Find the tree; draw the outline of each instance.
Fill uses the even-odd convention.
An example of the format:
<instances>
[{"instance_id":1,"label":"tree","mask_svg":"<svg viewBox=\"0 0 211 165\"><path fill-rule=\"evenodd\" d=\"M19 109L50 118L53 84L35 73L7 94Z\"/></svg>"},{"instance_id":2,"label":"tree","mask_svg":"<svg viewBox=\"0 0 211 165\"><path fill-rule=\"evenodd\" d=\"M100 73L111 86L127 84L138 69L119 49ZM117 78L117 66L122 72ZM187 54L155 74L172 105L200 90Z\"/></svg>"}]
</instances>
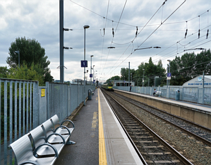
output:
<instances>
[{"instance_id":1,"label":"tree","mask_svg":"<svg viewBox=\"0 0 211 165\"><path fill-rule=\"evenodd\" d=\"M112 85L113 85L111 80L118 80L122 79L118 76L114 76L112 77L107 80L106 81L107 84Z\"/></svg>"},{"instance_id":2,"label":"tree","mask_svg":"<svg viewBox=\"0 0 211 165\"><path fill-rule=\"evenodd\" d=\"M121 68L121 80L123 80L128 81L129 79L128 75L129 73L129 68ZM130 69L130 75L131 73L133 77L135 74L135 70L134 69ZM131 74L130 76L130 81L131 79Z\"/></svg>"},{"instance_id":3,"label":"tree","mask_svg":"<svg viewBox=\"0 0 211 165\"><path fill-rule=\"evenodd\" d=\"M45 56L45 49L41 47L40 43L37 41L33 39L34 40L26 39L25 37L23 38L17 38L16 41L11 43L11 47L9 49L9 56L6 61L11 68L17 68L18 66L18 56L15 52L15 51L19 51L20 53L20 65L23 65L24 62L29 69L34 62L35 67L36 66L38 63L40 68L35 68L37 73L43 76L43 80L51 82L53 79L53 78L50 74L50 70L48 67L50 63L50 61L46 59L49 57Z\"/></svg>"},{"instance_id":4,"label":"tree","mask_svg":"<svg viewBox=\"0 0 211 165\"><path fill-rule=\"evenodd\" d=\"M198 54L197 54L196 58L195 67L195 74L196 76L201 75L203 74L203 70L205 75L211 75L211 54L210 50L206 50L208 51L203 51Z\"/></svg>"},{"instance_id":5,"label":"tree","mask_svg":"<svg viewBox=\"0 0 211 165\"><path fill-rule=\"evenodd\" d=\"M171 61L170 65L170 69L172 74L171 85L182 85L186 82L199 75L202 75L204 70L205 75L210 75L211 73L211 55L210 50L206 50L208 51L202 51L202 52L198 54L190 53L186 53L180 57L175 57L175 59Z\"/></svg>"},{"instance_id":6,"label":"tree","mask_svg":"<svg viewBox=\"0 0 211 165\"><path fill-rule=\"evenodd\" d=\"M39 69L39 65L34 65L34 64L33 62L31 66L29 69L25 63L22 63L24 64L20 66L22 67L14 68L10 68L7 75L7 78L17 79L28 80L32 80L39 81L39 85L44 85L43 77L35 70L38 70Z\"/></svg>"},{"instance_id":7,"label":"tree","mask_svg":"<svg viewBox=\"0 0 211 165\"><path fill-rule=\"evenodd\" d=\"M142 82L143 74L144 72L144 86L151 86L155 84L158 85L164 85L165 83L165 72L166 72L164 68L163 67L162 62L160 59L157 65L152 62L152 58L150 56L148 63L142 63L139 65L137 71L136 69L136 74L138 85L141 85L142 87ZM155 76L159 76L159 79L156 79L157 83L155 81Z\"/></svg>"},{"instance_id":8,"label":"tree","mask_svg":"<svg viewBox=\"0 0 211 165\"><path fill-rule=\"evenodd\" d=\"M8 73L8 71L7 67L0 67L0 78L6 78Z\"/></svg>"}]
</instances>

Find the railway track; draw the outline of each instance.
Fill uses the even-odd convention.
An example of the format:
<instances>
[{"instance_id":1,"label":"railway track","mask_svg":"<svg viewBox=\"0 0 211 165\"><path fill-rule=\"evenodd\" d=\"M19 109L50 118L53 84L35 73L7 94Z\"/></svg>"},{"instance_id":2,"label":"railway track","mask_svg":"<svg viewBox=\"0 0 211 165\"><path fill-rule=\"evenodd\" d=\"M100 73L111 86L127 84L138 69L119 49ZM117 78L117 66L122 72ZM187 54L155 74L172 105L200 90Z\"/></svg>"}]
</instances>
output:
<instances>
[{"instance_id":1,"label":"railway track","mask_svg":"<svg viewBox=\"0 0 211 165\"><path fill-rule=\"evenodd\" d=\"M103 91L104 94L112 108L120 123L131 141L144 164L150 164L148 165L154 164L177 165L181 165L185 164L190 165L193 164L181 154L177 151L171 146L163 139L152 130L144 123L141 121L116 100L112 95L107 92Z\"/></svg>"},{"instance_id":2,"label":"railway track","mask_svg":"<svg viewBox=\"0 0 211 165\"><path fill-rule=\"evenodd\" d=\"M170 124L171 124L180 129L184 132L195 138L200 141L209 146L211 146L211 131L210 129L199 125L184 119L174 115L168 113L146 105L137 101L121 95L116 93L112 93L116 96L119 97L129 103L140 108L161 119Z\"/></svg>"}]
</instances>

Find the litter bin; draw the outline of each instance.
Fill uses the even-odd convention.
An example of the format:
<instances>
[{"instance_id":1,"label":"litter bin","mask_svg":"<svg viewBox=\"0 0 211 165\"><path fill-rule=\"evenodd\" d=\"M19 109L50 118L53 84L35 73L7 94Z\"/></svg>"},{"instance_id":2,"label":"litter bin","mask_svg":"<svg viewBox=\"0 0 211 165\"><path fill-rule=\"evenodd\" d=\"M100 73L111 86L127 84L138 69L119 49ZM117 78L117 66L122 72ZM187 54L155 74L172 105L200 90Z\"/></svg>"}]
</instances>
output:
<instances>
[{"instance_id":1,"label":"litter bin","mask_svg":"<svg viewBox=\"0 0 211 165\"><path fill-rule=\"evenodd\" d=\"M92 100L92 90L90 88L88 91L88 100Z\"/></svg>"},{"instance_id":2,"label":"litter bin","mask_svg":"<svg viewBox=\"0 0 211 165\"><path fill-rule=\"evenodd\" d=\"M180 90L176 90L175 95L175 100L179 101L180 99Z\"/></svg>"}]
</instances>

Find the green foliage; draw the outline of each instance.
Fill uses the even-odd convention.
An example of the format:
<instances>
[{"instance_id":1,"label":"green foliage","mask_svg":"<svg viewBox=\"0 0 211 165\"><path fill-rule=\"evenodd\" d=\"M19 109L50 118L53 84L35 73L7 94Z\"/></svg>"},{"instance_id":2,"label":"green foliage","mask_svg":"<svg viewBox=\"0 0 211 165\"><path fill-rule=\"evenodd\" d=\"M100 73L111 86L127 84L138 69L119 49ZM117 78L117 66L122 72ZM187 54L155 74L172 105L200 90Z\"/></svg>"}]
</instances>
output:
<instances>
[{"instance_id":1,"label":"green foliage","mask_svg":"<svg viewBox=\"0 0 211 165\"><path fill-rule=\"evenodd\" d=\"M138 68L135 73L134 81L135 81L137 86L142 86L142 81L144 75L144 83L143 85L146 86L161 85L161 86L165 84L165 78L164 80L165 74L165 69L163 68L161 60L160 59L157 65L152 62L152 59L151 56L148 63L141 63L138 67ZM156 79L156 82L155 80L155 76L159 76L159 79Z\"/></svg>"},{"instance_id":2,"label":"green foliage","mask_svg":"<svg viewBox=\"0 0 211 165\"><path fill-rule=\"evenodd\" d=\"M38 64L36 65L35 66L33 62L31 66L31 67L28 68L26 64L24 62L22 66L21 64L21 67L15 68L10 68L8 74L7 73L7 78L15 79L30 80L34 80L39 81L39 85L44 85L44 83L42 75L41 75L36 71L40 69L40 68Z\"/></svg>"},{"instance_id":3,"label":"green foliage","mask_svg":"<svg viewBox=\"0 0 211 165\"><path fill-rule=\"evenodd\" d=\"M190 53L186 53L180 57L175 56L175 59L170 62L170 71L172 76L171 78L170 85L182 85L186 82L195 77L203 74L203 70L205 75L211 75L211 54L210 50L206 50L208 51L202 51L202 52L198 54ZM134 81L136 86L142 86L142 80L144 75L144 86L151 86L156 85L156 86L160 85L161 86L166 85L166 80L167 78L166 73L167 73L165 69L163 67L162 62L160 59L157 65L152 62L152 58L150 57L148 63L142 63L139 65L137 70L131 69L130 72L133 76L132 77L132 81ZM128 80L128 73L129 69L127 68L121 68L121 80ZM159 76L160 77L155 79L155 76ZM111 78L107 80L107 81L112 79Z\"/></svg>"},{"instance_id":4,"label":"green foliage","mask_svg":"<svg viewBox=\"0 0 211 165\"><path fill-rule=\"evenodd\" d=\"M48 67L50 63L50 61L46 59L49 57L45 56L45 49L41 47L40 43L34 39L32 40L26 39L25 37L23 38L17 38L16 41L11 43L11 47L9 49L9 56L6 61L11 68L17 68L18 66L18 56L15 52L15 51L19 51L20 53L20 65L23 65L25 62L25 66L26 64L27 68L30 68L33 63L36 65L39 64L39 69L38 67L34 67L34 68L38 74L42 75L43 77L44 82L48 81L51 82L53 81L53 77L50 75L50 71Z\"/></svg>"},{"instance_id":5,"label":"green foliage","mask_svg":"<svg viewBox=\"0 0 211 165\"><path fill-rule=\"evenodd\" d=\"M190 53L185 53L183 56L179 57L175 57L175 59L171 61L170 66L170 70L172 74L171 85L182 85L186 82L199 75L202 75L204 70L205 75L210 75L211 73L211 55L210 50L206 50L208 51L202 51L202 52L198 54Z\"/></svg>"},{"instance_id":6,"label":"green foliage","mask_svg":"<svg viewBox=\"0 0 211 165\"><path fill-rule=\"evenodd\" d=\"M7 67L0 67L0 78L6 78L8 73L8 71Z\"/></svg>"},{"instance_id":7,"label":"green foliage","mask_svg":"<svg viewBox=\"0 0 211 165\"><path fill-rule=\"evenodd\" d=\"M118 76L114 76L112 77L105 82L110 86L113 86L112 81L113 80L118 80L122 79Z\"/></svg>"},{"instance_id":8,"label":"green foliage","mask_svg":"<svg viewBox=\"0 0 211 165\"><path fill-rule=\"evenodd\" d=\"M129 68L121 68L121 80L129 81L127 80L129 80L128 76L129 72ZM130 74L131 74L132 74L132 78L134 76L135 72L135 70L134 69L130 69ZM130 76L130 80L131 79L131 75Z\"/></svg>"}]
</instances>

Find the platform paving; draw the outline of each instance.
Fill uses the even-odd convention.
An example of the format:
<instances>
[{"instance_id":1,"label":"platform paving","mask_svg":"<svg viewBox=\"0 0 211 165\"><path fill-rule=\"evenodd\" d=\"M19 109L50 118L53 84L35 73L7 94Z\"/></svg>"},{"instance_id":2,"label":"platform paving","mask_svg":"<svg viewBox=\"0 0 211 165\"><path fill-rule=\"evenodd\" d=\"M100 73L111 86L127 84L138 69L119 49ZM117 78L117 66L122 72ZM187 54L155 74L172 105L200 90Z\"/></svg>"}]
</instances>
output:
<instances>
[{"instance_id":1,"label":"platform paving","mask_svg":"<svg viewBox=\"0 0 211 165\"><path fill-rule=\"evenodd\" d=\"M75 129L71 137L71 140L76 142L76 144L74 145L66 145L60 154L58 158L55 163L55 165L65 165L69 164L74 165L84 165L88 164L93 165L98 165L99 163L99 149L98 144L99 146L98 140L99 142L98 135L98 110L97 93L97 89L92 97L92 100L88 100L85 107L84 105L83 107L76 116L73 120L73 121L75 125Z\"/></svg>"}]
</instances>

